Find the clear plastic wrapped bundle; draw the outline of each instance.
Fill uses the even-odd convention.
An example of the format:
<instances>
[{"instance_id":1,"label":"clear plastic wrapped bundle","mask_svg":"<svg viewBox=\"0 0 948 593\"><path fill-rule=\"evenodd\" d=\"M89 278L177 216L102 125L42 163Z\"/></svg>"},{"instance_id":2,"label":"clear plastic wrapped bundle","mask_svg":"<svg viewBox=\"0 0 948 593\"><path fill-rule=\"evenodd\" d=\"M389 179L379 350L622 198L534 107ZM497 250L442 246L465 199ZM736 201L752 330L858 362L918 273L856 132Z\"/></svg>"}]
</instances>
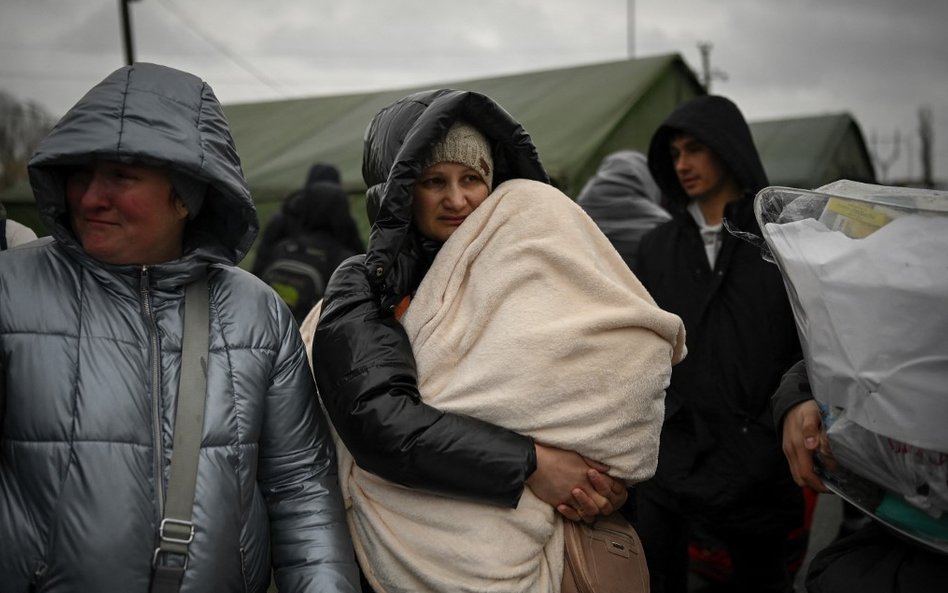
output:
<instances>
[{"instance_id":1,"label":"clear plastic wrapped bundle","mask_svg":"<svg viewBox=\"0 0 948 593\"><path fill-rule=\"evenodd\" d=\"M765 243L765 254L779 266L791 299L815 399L825 406L833 420L827 431L837 459L848 468L922 511L935 522L948 521L948 192L839 181L812 191L771 186L758 193L754 205ZM943 539L948 551L948 531L940 537L937 529L925 537Z\"/></svg>"}]
</instances>

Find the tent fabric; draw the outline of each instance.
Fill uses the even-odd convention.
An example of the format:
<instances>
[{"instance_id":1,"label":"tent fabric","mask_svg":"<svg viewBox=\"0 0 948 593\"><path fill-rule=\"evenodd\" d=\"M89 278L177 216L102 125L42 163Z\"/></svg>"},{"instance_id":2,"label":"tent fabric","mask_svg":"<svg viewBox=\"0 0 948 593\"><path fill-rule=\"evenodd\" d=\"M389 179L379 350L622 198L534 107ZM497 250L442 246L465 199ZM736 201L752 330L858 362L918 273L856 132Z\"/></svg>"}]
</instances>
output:
<instances>
[{"instance_id":1,"label":"tent fabric","mask_svg":"<svg viewBox=\"0 0 948 593\"><path fill-rule=\"evenodd\" d=\"M812 189L840 179L845 179L870 183L876 183L874 167L862 133L855 119L848 112L824 115L754 122L750 124L752 135L765 166L771 185Z\"/></svg>"},{"instance_id":2,"label":"tent fabric","mask_svg":"<svg viewBox=\"0 0 948 593\"><path fill-rule=\"evenodd\" d=\"M675 54L467 81L435 83L419 87L373 93L241 104L224 107L244 165L244 170L258 201L278 199L301 184L310 165L316 161L327 161L339 167L346 190L358 194L366 189L361 177L362 142L365 129L377 111L398 98L423 89L450 88L487 94L510 112L533 137L545 166L561 189L573 196L607 153L623 148L644 148L657 123L682 100L704 92L700 84L679 55Z\"/></svg>"}]
</instances>

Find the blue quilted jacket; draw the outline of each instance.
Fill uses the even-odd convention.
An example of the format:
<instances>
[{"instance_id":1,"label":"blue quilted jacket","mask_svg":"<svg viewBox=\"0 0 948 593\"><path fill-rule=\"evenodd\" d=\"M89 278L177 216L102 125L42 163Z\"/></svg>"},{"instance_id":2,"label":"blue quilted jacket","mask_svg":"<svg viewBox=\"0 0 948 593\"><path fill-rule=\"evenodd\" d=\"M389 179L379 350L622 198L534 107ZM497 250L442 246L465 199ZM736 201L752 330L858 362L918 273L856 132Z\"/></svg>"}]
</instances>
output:
<instances>
[{"instance_id":1,"label":"blue quilted jacket","mask_svg":"<svg viewBox=\"0 0 948 593\"><path fill-rule=\"evenodd\" d=\"M0 590L7 592L147 592L168 481L181 354L184 286L200 275L208 275L210 291L210 349L207 370L208 392L193 514L195 530L182 592L264 592L273 569L281 591L357 591L358 576L337 484L332 442L316 398L313 378L293 319L280 298L250 274L235 267L257 234L256 214L224 116L209 86L191 75L151 64L137 64L117 71L79 100L41 145L30 164L31 183L50 238L0 255ZM69 228L63 193L64 169L94 158L154 163L204 181L210 187L199 215L187 224L184 256L164 264L144 267L106 265L86 255Z\"/></svg>"}]
</instances>

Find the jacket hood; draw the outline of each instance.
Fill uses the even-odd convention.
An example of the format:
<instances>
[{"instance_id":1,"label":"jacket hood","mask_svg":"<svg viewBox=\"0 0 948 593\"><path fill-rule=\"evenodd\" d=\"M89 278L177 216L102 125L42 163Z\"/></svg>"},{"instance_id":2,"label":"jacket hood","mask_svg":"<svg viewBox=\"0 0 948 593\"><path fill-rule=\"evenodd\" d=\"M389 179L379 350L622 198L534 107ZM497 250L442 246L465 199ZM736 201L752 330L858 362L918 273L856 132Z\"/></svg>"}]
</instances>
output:
<instances>
[{"instance_id":1,"label":"jacket hood","mask_svg":"<svg viewBox=\"0 0 948 593\"><path fill-rule=\"evenodd\" d=\"M325 182L334 183L338 185L341 184L341 176L339 170L336 166L329 163L322 162L318 162L310 167L304 186L307 186L316 183Z\"/></svg>"},{"instance_id":2,"label":"jacket hood","mask_svg":"<svg viewBox=\"0 0 948 593\"><path fill-rule=\"evenodd\" d=\"M577 204L591 217L617 250L629 267L635 269L640 238L650 229L671 218L670 214L660 205L661 191L651 176L646 158L640 151L622 150L606 156L594 176L587 181L576 200Z\"/></svg>"},{"instance_id":3,"label":"jacket hood","mask_svg":"<svg viewBox=\"0 0 948 593\"><path fill-rule=\"evenodd\" d=\"M364 249L355 220L352 218L348 194L338 183L319 181L310 184L286 198L281 208L286 227L285 234L291 237L310 233L325 232L332 236L354 253L363 253Z\"/></svg>"},{"instance_id":4,"label":"jacket hood","mask_svg":"<svg viewBox=\"0 0 948 593\"><path fill-rule=\"evenodd\" d=\"M605 156L596 173L586 183L577 198L577 202L588 210L587 206L609 203L619 200L627 204L646 204L643 208L651 212L653 206L660 210L661 191L652 177L645 155L640 152L632 150L623 150Z\"/></svg>"},{"instance_id":5,"label":"jacket hood","mask_svg":"<svg viewBox=\"0 0 948 593\"><path fill-rule=\"evenodd\" d=\"M28 167L31 184L41 218L53 236L71 250L82 250L70 228L64 190L67 167L89 163L96 159L141 163L165 168L175 175L183 175L207 184L208 190L199 214L188 223L185 233L185 255L209 262L236 264L246 255L257 233L258 222L255 208L225 116L210 86L194 75L156 64L137 63L117 70L94 87L67 112L38 147Z\"/></svg>"},{"instance_id":6,"label":"jacket hood","mask_svg":"<svg viewBox=\"0 0 948 593\"><path fill-rule=\"evenodd\" d=\"M745 198L751 198L761 189L769 185L765 171L753 141L749 126L737 106L726 97L709 95L696 97L682 103L664 120L651 139L648 155L649 170L662 190L669 209L681 210L688 204L689 198L681 187L676 175L669 150L669 143L675 134L683 132L690 134L707 146L726 164L735 176Z\"/></svg>"},{"instance_id":7,"label":"jacket hood","mask_svg":"<svg viewBox=\"0 0 948 593\"><path fill-rule=\"evenodd\" d=\"M365 134L363 158L363 177L367 187L366 205L372 225L365 263L370 276L383 295L400 297L409 292L418 278L411 279L397 273L392 277L393 268L400 255L414 260L425 259L423 241L412 225L412 191L415 180L421 172L432 147L455 121L462 120L475 126L486 136L492 147L495 172L493 182L495 187L507 179L522 178L549 183L549 179L530 136L510 114L489 97L475 92L441 89L419 92L402 98L382 109L372 120ZM409 266L416 270L423 266Z\"/></svg>"}]
</instances>

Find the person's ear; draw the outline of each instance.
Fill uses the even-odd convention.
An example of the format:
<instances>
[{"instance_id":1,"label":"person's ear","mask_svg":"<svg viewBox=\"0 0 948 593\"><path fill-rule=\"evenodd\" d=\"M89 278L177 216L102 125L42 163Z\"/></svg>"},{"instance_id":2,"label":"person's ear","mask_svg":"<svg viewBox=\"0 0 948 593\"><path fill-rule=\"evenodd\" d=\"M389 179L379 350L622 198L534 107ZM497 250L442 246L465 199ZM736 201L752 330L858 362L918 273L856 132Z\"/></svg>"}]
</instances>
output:
<instances>
[{"instance_id":1,"label":"person's ear","mask_svg":"<svg viewBox=\"0 0 948 593\"><path fill-rule=\"evenodd\" d=\"M171 196L172 204L176 218L180 220L186 220L189 215L189 209L183 200L176 191L173 191Z\"/></svg>"}]
</instances>

